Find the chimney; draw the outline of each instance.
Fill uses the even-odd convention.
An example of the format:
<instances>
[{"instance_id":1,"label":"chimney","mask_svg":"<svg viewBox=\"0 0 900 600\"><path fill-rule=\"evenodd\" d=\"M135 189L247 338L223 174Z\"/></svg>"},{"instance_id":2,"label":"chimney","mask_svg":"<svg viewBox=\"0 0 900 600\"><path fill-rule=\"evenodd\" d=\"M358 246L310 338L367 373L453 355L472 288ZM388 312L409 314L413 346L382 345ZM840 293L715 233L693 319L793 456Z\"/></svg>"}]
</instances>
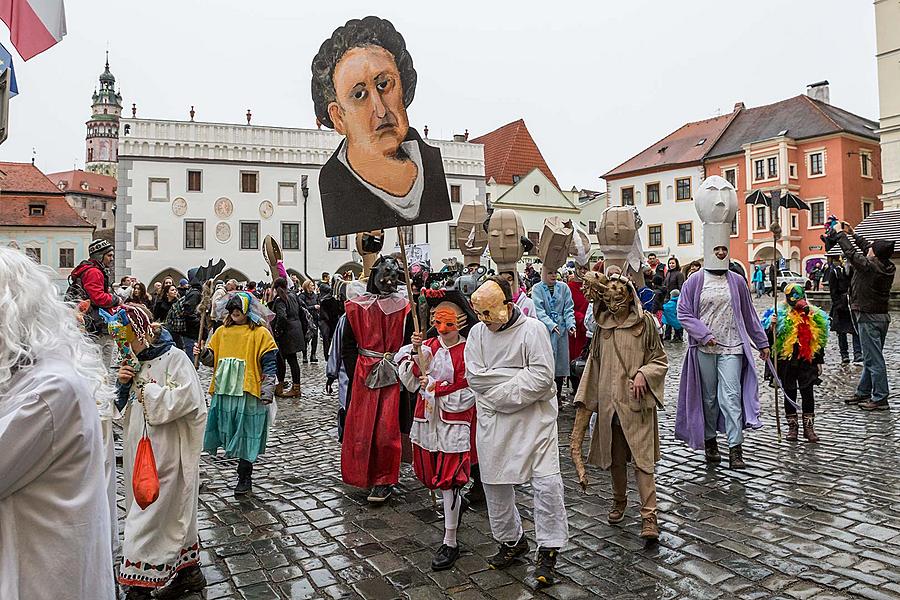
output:
<instances>
[{"instance_id":1,"label":"chimney","mask_svg":"<svg viewBox=\"0 0 900 600\"><path fill-rule=\"evenodd\" d=\"M735 103L733 108L733 112L737 112L740 110L744 110L745 108L745 104L741 101Z\"/></svg>"},{"instance_id":2,"label":"chimney","mask_svg":"<svg viewBox=\"0 0 900 600\"><path fill-rule=\"evenodd\" d=\"M456 142L466 142L468 137L464 134L454 134L453 137L453 141Z\"/></svg>"},{"instance_id":3,"label":"chimney","mask_svg":"<svg viewBox=\"0 0 900 600\"><path fill-rule=\"evenodd\" d=\"M809 84L807 87L807 96L811 98L822 102L826 104L830 104L829 83L826 79L820 82Z\"/></svg>"}]
</instances>

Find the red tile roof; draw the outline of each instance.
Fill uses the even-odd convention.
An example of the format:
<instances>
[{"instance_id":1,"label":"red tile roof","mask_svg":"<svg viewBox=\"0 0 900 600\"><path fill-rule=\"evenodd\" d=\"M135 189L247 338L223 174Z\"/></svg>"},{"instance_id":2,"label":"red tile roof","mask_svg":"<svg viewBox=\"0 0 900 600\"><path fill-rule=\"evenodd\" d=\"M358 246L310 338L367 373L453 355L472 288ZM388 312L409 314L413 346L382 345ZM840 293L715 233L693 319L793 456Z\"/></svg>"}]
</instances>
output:
<instances>
[{"instance_id":1,"label":"red tile roof","mask_svg":"<svg viewBox=\"0 0 900 600\"><path fill-rule=\"evenodd\" d=\"M485 168L485 179L494 179L497 183L513 185L513 175L523 177L537 167L559 188L559 184L529 132L522 118L481 136L470 140L470 142L484 144Z\"/></svg>"},{"instance_id":2,"label":"red tile roof","mask_svg":"<svg viewBox=\"0 0 900 600\"><path fill-rule=\"evenodd\" d=\"M77 193L103 197L116 200L117 180L113 177L81 170L70 171L48 174L47 176L55 185L63 184L59 189L71 193Z\"/></svg>"},{"instance_id":3,"label":"red tile roof","mask_svg":"<svg viewBox=\"0 0 900 600\"><path fill-rule=\"evenodd\" d=\"M78 215L67 202L64 194L36 167L29 163L8 163L0 162L0 226L13 227L39 227L92 228L93 226ZM44 206L44 214L39 216L30 216L30 208L33 204Z\"/></svg>"},{"instance_id":4,"label":"red tile roof","mask_svg":"<svg viewBox=\"0 0 900 600\"><path fill-rule=\"evenodd\" d=\"M686 124L667 136L605 174L604 178L616 178L639 171L649 172L667 169L677 165L684 165L700 162L706 153L715 143L737 113L729 114Z\"/></svg>"},{"instance_id":5,"label":"red tile roof","mask_svg":"<svg viewBox=\"0 0 900 600\"><path fill-rule=\"evenodd\" d=\"M53 182L44 175L37 167L30 163L0 162L0 194L16 192L37 193L61 193Z\"/></svg>"}]
</instances>

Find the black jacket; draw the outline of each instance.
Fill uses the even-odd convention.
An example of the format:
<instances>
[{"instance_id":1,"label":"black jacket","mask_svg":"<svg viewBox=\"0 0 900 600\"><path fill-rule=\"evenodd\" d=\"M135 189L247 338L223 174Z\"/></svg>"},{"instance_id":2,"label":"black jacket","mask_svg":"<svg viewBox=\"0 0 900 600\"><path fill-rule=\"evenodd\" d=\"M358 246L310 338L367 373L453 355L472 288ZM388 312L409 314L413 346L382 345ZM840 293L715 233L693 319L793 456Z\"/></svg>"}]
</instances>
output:
<instances>
[{"instance_id":1,"label":"black jacket","mask_svg":"<svg viewBox=\"0 0 900 600\"><path fill-rule=\"evenodd\" d=\"M293 354L302 350L305 342L300 302L294 294L286 293L286 301L277 296L272 302L271 306L275 316L273 323L274 338L279 350L283 354Z\"/></svg>"},{"instance_id":2,"label":"black jacket","mask_svg":"<svg viewBox=\"0 0 900 600\"><path fill-rule=\"evenodd\" d=\"M847 334L855 332L850 309L849 295L851 284L851 274L846 272L843 267L833 266L827 271L827 280L831 302L830 316L831 320L830 329L835 332Z\"/></svg>"},{"instance_id":3,"label":"black jacket","mask_svg":"<svg viewBox=\"0 0 900 600\"><path fill-rule=\"evenodd\" d=\"M854 240L859 250L854 248L845 232L837 232L831 235L840 246L847 260L853 268L850 292L850 303L852 310L862 313L875 314L886 314L889 310L889 298L897 267L889 260L885 260L876 257L870 258L866 256L860 250L867 251L871 244L866 239L859 235L854 235Z\"/></svg>"},{"instance_id":4,"label":"black jacket","mask_svg":"<svg viewBox=\"0 0 900 600\"><path fill-rule=\"evenodd\" d=\"M185 323L185 331L181 334L185 337L196 340L199 336L200 324L200 316L198 312L198 307L202 299L202 292L199 286L192 286L186 292L182 299L182 305Z\"/></svg>"},{"instance_id":5,"label":"black jacket","mask_svg":"<svg viewBox=\"0 0 900 600\"><path fill-rule=\"evenodd\" d=\"M337 157L347 141L343 140L338 148L322 168L318 178L326 236L335 236L417 223L426 223L449 220L453 218L440 149L425 143L413 128L409 128L405 141L415 140L420 151L424 173L424 182L419 213L414 220L406 220L390 208L359 181Z\"/></svg>"}]
</instances>

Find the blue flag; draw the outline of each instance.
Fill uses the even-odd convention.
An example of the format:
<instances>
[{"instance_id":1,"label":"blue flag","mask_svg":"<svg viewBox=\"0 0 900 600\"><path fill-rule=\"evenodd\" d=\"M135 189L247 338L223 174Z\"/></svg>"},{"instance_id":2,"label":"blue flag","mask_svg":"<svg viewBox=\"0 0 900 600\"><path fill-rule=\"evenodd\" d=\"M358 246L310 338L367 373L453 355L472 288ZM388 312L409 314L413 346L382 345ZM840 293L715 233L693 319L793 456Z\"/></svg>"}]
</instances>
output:
<instances>
[{"instance_id":1,"label":"blue flag","mask_svg":"<svg viewBox=\"0 0 900 600\"><path fill-rule=\"evenodd\" d=\"M1 43L0 45L0 73L4 72L8 68L10 72L9 79L9 96L11 98L18 94L17 84L11 55Z\"/></svg>"}]
</instances>

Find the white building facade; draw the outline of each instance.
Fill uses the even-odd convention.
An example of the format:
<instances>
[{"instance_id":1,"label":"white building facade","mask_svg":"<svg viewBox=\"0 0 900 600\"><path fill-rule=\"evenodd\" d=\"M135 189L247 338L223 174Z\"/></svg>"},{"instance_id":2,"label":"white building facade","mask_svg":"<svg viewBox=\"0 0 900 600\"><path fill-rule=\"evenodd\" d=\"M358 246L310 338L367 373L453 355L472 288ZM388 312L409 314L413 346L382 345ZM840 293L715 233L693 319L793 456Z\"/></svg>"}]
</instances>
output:
<instances>
[{"instance_id":1,"label":"white building facade","mask_svg":"<svg viewBox=\"0 0 900 600\"><path fill-rule=\"evenodd\" d=\"M895 0L874 0L876 26L878 83L879 91L880 121L881 168L883 193L880 198L883 202L884 209L900 209L900 74L897 67L900 57L900 3Z\"/></svg>"},{"instance_id":2,"label":"white building facade","mask_svg":"<svg viewBox=\"0 0 900 600\"><path fill-rule=\"evenodd\" d=\"M341 141L341 135L325 130L123 118L120 129L116 226L116 274L131 274L149 283L168 275L183 276L188 269L222 257L231 271L222 275L244 281L269 279L260 249L265 235L271 235L281 244L287 269L304 277L319 278L323 272L333 273L358 268L354 236L325 237L317 174ZM416 226L407 231L407 243L427 244L433 266L449 256L461 256L455 246L455 222L463 202L486 201L483 147L479 144L428 139L428 143L440 147L454 214L453 221ZM386 232L385 251L393 251L397 240L396 230Z\"/></svg>"},{"instance_id":3,"label":"white building facade","mask_svg":"<svg viewBox=\"0 0 900 600\"><path fill-rule=\"evenodd\" d=\"M694 206L693 197L705 175L701 164L632 175L617 179L607 178L608 205L613 206L632 205L637 208L643 223L640 230L641 240L645 253L655 252L662 262L669 256L676 256L682 264L689 261L702 258L703 252L701 224Z\"/></svg>"}]
</instances>

